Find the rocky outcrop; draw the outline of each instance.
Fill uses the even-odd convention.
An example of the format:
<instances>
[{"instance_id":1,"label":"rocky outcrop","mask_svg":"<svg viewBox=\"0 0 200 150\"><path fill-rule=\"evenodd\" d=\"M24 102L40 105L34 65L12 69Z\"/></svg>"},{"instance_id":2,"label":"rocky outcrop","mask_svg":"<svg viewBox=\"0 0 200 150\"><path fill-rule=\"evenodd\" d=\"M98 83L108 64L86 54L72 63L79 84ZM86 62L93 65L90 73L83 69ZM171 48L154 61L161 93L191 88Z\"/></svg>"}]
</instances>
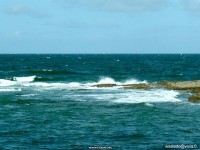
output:
<instances>
[{"instance_id":1,"label":"rocky outcrop","mask_svg":"<svg viewBox=\"0 0 200 150\"><path fill-rule=\"evenodd\" d=\"M200 103L200 93L198 93L198 94L190 96L189 99L190 102L196 103Z\"/></svg>"},{"instance_id":2,"label":"rocky outcrop","mask_svg":"<svg viewBox=\"0 0 200 150\"><path fill-rule=\"evenodd\" d=\"M117 86L121 87L125 89L142 89L146 90L150 89L150 85L143 83L139 83L137 84L127 84L123 85L111 84L101 84L93 85L93 87L101 87L99 88L104 87L112 87Z\"/></svg>"},{"instance_id":3,"label":"rocky outcrop","mask_svg":"<svg viewBox=\"0 0 200 150\"><path fill-rule=\"evenodd\" d=\"M137 89L148 90L153 88L151 87L159 88L163 88L163 87L168 89L175 90L187 90L194 93L194 95L190 96L188 100L191 102L196 103L200 103L200 80L196 80L192 81L171 81L157 82L153 82L146 84L147 83L130 84L123 85L111 84L101 84L93 85L93 87L111 87L118 86L123 88L124 89Z\"/></svg>"},{"instance_id":4,"label":"rocky outcrop","mask_svg":"<svg viewBox=\"0 0 200 150\"><path fill-rule=\"evenodd\" d=\"M124 89L140 89L147 90L151 89L150 85L143 83L139 83L141 84L128 84L123 86Z\"/></svg>"},{"instance_id":5,"label":"rocky outcrop","mask_svg":"<svg viewBox=\"0 0 200 150\"><path fill-rule=\"evenodd\" d=\"M200 80L196 80L192 81L173 81L175 82L169 81L163 82L159 82L158 85L160 85L168 89L177 90L187 90L194 93L197 93L193 95L188 98L189 101L195 103L200 103Z\"/></svg>"},{"instance_id":6,"label":"rocky outcrop","mask_svg":"<svg viewBox=\"0 0 200 150\"><path fill-rule=\"evenodd\" d=\"M196 90L200 89L200 80L196 80L192 81L172 81L160 82L157 84L165 87L169 89L178 90Z\"/></svg>"},{"instance_id":7,"label":"rocky outcrop","mask_svg":"<svg viewBox=\"0 0 200 150\"><path fill-rule=\"evenodd\" d=\"M92 86L94 87L113 87L118 85L115 84L98 84L96 85Z\"/></svg>"}]
</instances>

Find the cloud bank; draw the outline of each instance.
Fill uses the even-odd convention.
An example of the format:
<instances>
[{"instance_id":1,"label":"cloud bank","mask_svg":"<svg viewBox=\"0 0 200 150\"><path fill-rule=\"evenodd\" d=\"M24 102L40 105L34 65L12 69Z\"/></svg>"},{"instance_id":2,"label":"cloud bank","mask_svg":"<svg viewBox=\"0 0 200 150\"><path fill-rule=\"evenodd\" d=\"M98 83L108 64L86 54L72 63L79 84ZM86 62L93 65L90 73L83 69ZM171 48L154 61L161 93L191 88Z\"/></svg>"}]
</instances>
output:
<instances>
[{"instance_id":1,"label":"cloud bank","mask_svg":"<svg viewBox=\"0 0 200 150\"><path fill-rule=\"evenodd\" d=\"M55 2L63 4L66 6L71 7L73 6L86 7L90 9L96 10L107 11L112 11L125 12L129 12L148 11L154 11L160 9L165 6L170 2L166 0L54 0Z\"/></svg>"},{"instance_id":2,"label":"cloud bank","mask_svg":"<svg viewBox=\"0 0 200 150\"><path fill-rule=\"evenodd\" d=\"M14 4L16 5L12 5L6 8L5 12L7 13L5 14L12 15L22 15L38 18L42 18L49 17L49 15L46 11L39 9L31 7L29 7L25 5L19 4Z\"/></svg>"},{"instance_id":3,"label":"cloud bank","mask_svg":"<svg viewBox=\"0 0 200 150\"><path fill-rule=\"evenodd\" d=\"M183 0L182 3L183 1L183 5L187 12L188 11L194 13L200 13L200 0Z\"/></svg>"},{"instance_id":4,"label":"cloud bank","mask_svg":"<svg viewBox=\"0 0 200 150\"><path fill-rule=\"evenodd\" d=\"M7 32L6 35L6 37L11 38L20 38L24 36L24 33L18 30L11 32Z\"/></svg>"}]
</instances>

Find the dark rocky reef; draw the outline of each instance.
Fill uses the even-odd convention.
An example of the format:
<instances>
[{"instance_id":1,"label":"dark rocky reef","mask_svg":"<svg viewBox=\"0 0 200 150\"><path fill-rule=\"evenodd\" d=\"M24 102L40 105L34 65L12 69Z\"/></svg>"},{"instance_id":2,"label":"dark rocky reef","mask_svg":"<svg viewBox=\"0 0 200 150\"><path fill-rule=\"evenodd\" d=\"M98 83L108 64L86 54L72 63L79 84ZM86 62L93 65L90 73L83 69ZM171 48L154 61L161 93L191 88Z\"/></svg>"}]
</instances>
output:
<instances>
[{"instance_id":1,"label":"dark rocky reef","mask_svg":"<svg viewBox=\"0 0 200 150\"><path fill-rule=\"evenodd\" d=\"M143 83L139 83L141 84L128 84L123 86L124 89L140 89L147 90L151 89L151 86L147 84Z\"/></svg>"},{"instance_id":2,"label":"dark rocky reef","mask_svg":"<svg viewBox=\"0 0 200 150\"><path fill-rule=\"evenodd\" d=\"M170 81L160 82L157 84L165 87L169 89L178 90L194 90L192 89L196 90L200 88L200 80L196 80L192 81Z\"/></svg>"},{"instance_id":3,"label":"dark rocky reef","mask_svg":"<svg viewBox=\"0 0 200 150\"><path fill-rule=\"evenodd\" d=\"M93 85L93 87L113 87L118 85L115 84L96 84L98 85Z\"/></svg>"},{"instance_id":4,"label":"dark rocky reef","mask_svg":"<svg viewBox=\"0 0 200 150\"><path fill-rule=\"evenodd\" d=\"M190 96L189 99L190 102L196 103L200 103L200 93L198 93L198 94Z\"/></svg>"},{"instance_id":5,"label":"dark rocky reef","mask_svg":"<svg viewBox=\"0 0 200 150\"><path fill-rule=\"evenodd\" d=\"M123 88L124 89L136 89L149 90L153 88L165 88L173 90L186 90L193 93L195 95L190 96L188 100L191 102L196 103L200 103L200 80L196 80L192 81L169 81L157 82L153 82L146 84L147 83L130 84L121 85L113 84L101 84L93 85L93 87L113 87L118 86Z\"/></svg>"},{"instance_id":6,"label":"dark rocky reef","mask_svg":"<svg viewBox=\"0 0 200 150\"><path fill-rule=\"evenodd\" d=\"M177 90L186 90L191 92L195 94L191 96L190 96L188 100L191 102L195 103L199 103L200 101L200 80L195 80L193 81L171 81L159 82L158 85L161 86L162 86L168 89Z\"/></svg>"},{"instance_id":7,"label":"dark rocky reef","mask_svg":"<svg viewBox=\"0 0 200 150\"><path fill-rule=\"evenodd\" d=\"M111 84L101 84L93 85L93 87L110 87L119 86L125 89L140 89L149 90L151 88L150 85L143 83L139 83L137 84L127 84L123 85Z\"/></svg>"}]
</instances>

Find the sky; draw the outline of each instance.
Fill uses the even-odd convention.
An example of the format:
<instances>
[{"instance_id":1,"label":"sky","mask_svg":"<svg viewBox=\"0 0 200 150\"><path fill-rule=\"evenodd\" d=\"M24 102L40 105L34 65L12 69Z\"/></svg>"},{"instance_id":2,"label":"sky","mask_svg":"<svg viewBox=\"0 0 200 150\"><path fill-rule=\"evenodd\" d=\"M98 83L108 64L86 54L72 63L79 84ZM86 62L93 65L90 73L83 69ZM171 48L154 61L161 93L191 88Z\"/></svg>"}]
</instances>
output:
<instances>
[{"instance_id":1,"label":"sky","mask_svg":"<svg viewBox=\"0 0 200 150\"><path fill-rule=\"evenodd\" d=\"M200 53L200 0L0 0L0 53L48 53L134 53Z\"/></svg>"}]
</instances>

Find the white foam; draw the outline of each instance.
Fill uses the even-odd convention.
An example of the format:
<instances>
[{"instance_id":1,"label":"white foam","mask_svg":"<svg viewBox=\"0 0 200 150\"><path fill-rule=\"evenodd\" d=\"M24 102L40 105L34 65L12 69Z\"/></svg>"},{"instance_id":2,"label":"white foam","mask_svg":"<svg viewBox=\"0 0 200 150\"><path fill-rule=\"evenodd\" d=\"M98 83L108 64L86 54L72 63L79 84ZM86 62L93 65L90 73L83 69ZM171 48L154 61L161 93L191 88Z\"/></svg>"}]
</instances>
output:
<instances>
[{"instance_id":1,"label":"white foam","mask_svg":"<svg viewBox=\"0 0 200 150\"><path fill-rule=\"evenodd\" d=\"M130 104L139 103L145 103L145 105L149 107L153 107L154 105L152 104L157 103L161 103L172 102L170 103L178 102L182 102L182 100L180 99L178 99L179 92L175 91L165 90L164 89L150 90L144 91L146 90L128 90L118 89L117 91L113 91L103 90L93 92L86 95L76 95L76 92L74 95L70 95L70 97L75 97L75 99L80 99L76 96L80 97L85 100L102 101L116 103L126 103Z\"/></svg>"},{"instance_id":2,"label":"white foam","mask_svg":"<svg viewBox=\"0 0 200 150\"><path fill-rule=\"evenodd\" d=\"M122 93L119 97L114 100L113 101L113 102L120 103L147 103L164 102L180 102L181 100L176 97L179 95L179 92L171 90L159 89L155 90L155 89L153 90L135 90L131 92L129 90L129 93Z\"/></svg>"},{"instance_id":3,"label":"white foam","mask_svg":"<svg viewBox=\"0 0 200 150\"><path fill-rule=\"evenodd\" d=\"M44 69L41 71L47 72L51 72L52 70L51 69L47 70L49 69Z\"/></svg>"},{"instance_id":4,"label":"white foam","mask_svg":"<svg viewBox=\"0 0 200 150\"><path fill-rule=\"evenodd\" d=\"M35 82L33 83L24 83L23 86L30 86L43 87L55 87L55 88L60 86L67 85L63 83L53 83L39 82Z\"/></svg>"},{"instance_id":5,"label":"white foam","mask_svg":"<svg viewBox=\"0 0 200 150\"><path fill-rule=\"evenodd\" d=\"M132 79L134 78L126 80L123 82L118 82L113 79L114 78L107 77L103 77L105 78L101 78L98 82L92 84L115 84L121 86L121 85L134 84L147 83L147 81L140 81L136 79Z\"/></svg>"},{"instance_id":6,"label":"white foam","mask_svg":"<svg viewBox=\"0 0 200 150\"><path fill-rule=\"evenodd\" d=\"M67 84L67 86L74 87L80 87L82 85L80 83L76 82L69 82L71 83Z\"/></svg>"},{"instance_id":7,"label":"white foam","mask_svg":"<svg viewBox=\"0 0 200 150\"><path fill-rule=\"evenodd\" d=\"M7 88L9 89L0 89L0 92L14 92L21 91L21 89L20 88L16 89L12 88Z\"/></svg>"},{"instance_id":8,"label":"white foam","mask_svg":"<svg viewBox=\"0 0 200 150\"><path fill-rule=\"evenodd\" d=\"M101 79L95 84L116 84L116 81L113 79L109 77L106 77Z\"/></svg>"},{"instance_id":9,"label":"white foam","mask_svg":"<svg viewBox=\"0 0 200 150\"><path fill-rule=\"evenodd\" d=\"M130 84L134 84L147 83L147 81L143 80L145 81L141 81L134 79L130 79L128 80L127 80L123 83L121 84L125 85Z\"/></svg>"},{"instance_id":10,"label":"white foam","mask_svg":"<svg viewBox=\"0 0 200 150\"><path fill-rule=\"evenodd\" d=\"M54 83L48 82L33 82L36 76L30 76L28 77L14 77L15 81L6 80L4 79L0 79L0 92L15 91L21 91L21 88L26 89L31 88L31 90L38 90L42 91L47 90L67 90L92 89L91 93L86 95L81 95L83 96L81 97L86 96L85 100L87 100L89 96L90 97L94 97L92 99L100 101L108 101L116 103L144 103L149 106L151 106L153 102L154 103L159 102L177 102L181 101L181 100L177 98L179 94L179 92L171 90L162 89L142 90L126 90L120 87L126 84L148 83L145 81L139 81L135 79L125 80L127 81L122 82L118 82L113 79L109 77L105 77L96 82L78 83L80 82L67 82L63 83L55 82ZM94 86L94 85L98 85L96 84L117 84L117 86L111 87L102 87L102 88ZM32 95L26 95L29 96L34 96Z\"/></svg>"},{"instance_id":11,"label":"white foam","mask_svg":"<svg viewBox=\"0 0 200 150\"><path fill-rule=\"evenodd\" d=\"M79 88L89 89L103 89L106 87L101 87L101 88L94 87L94 85L101 84L115 84L118 86L111 87L107 87L105 88L108 89L114 89L121 88L119 87L127 84L131 84L146 83L146 81L139 81L135 79L126 80L125 82L118 82L113 79L114 78L107 77L101 78L99 81L95 82L81 83L77 82L59 83L60 82L55 83L39 82L33 82L36 77L37 76L29 76L27 77L14 77L13 80L15 81L6 80L4 79L0 79L0 87L3 86L18 86L16 85L25 86L29 86L46 87L54 87L52 86L59 87L66 87L66 89L68 88L72 89L70 88L81 89ZM49 71L51 70L46 70ZM39 76L38 78L40 78Z\"/></svg>"},{"instance_id":12,"label":"white foam","mask_svg":"<svg viewBox=\"0 0 200 150\"><path fill-rule=\"evenodd\" d=\"M77 82L59 83L55 83L37 82L27 82L29 83L23 82L18 83L23 86L30 86L43 87L47 87L56 88L69 90L76 89L99 89L116 90L120 88L122 88L120 87L127 84L131 84L148 83L145 81L139 81L135 79L126 80L125 82L118 82L113 79L109 77L103 77L105 78L101 78L99 81L95 82L81 83ZM100 84L115 84L118 86L110 87L96 87L93 85L97 85ZM36 77L34 76L32 76L32 79ZM29 81L31 81L30 79ZM23 80L24 82L24 79Z\"/></svg>"},{"instance_id":13,"label":"white foam","mask_svg":"<svg viewBox=\"0 0 200 150\"><path fill-rule=\"evenodd\" d=\"M37 77L35 76L30 76L26 77L16 77L12 78L16 81L21 82L30 82L35 81L33 80Z\"/></svg>"},{"instance_id":14,"label":"white foam","mask_svg":"<svg viewBox=\"0 0 200 150\"><path fill-rule=\"evenodd\" d=\"M151 107L155 106L153 104L149 103L145 103L145 106Z\"/></svg>"},{"instance_id":15,"label":"white foam","mask_svg":"<svg viewBox=\"0 0 200 150\"><path fill-rule=\"evenodd\" d=\"M23 95L20 96L24 97L30 97L38 95L36 94L27 94Z\"/></svg>"},{"instance_id":16,"label":"white foam","mask_svg":"<svg viewBox=\"0 0 200 150\"><path fill-rule=\"evenodd\" d=\"M2 79L0 79L0 86L11 86L16 84L16 82L8 80Z\"/></svg>"}]
</instances>

